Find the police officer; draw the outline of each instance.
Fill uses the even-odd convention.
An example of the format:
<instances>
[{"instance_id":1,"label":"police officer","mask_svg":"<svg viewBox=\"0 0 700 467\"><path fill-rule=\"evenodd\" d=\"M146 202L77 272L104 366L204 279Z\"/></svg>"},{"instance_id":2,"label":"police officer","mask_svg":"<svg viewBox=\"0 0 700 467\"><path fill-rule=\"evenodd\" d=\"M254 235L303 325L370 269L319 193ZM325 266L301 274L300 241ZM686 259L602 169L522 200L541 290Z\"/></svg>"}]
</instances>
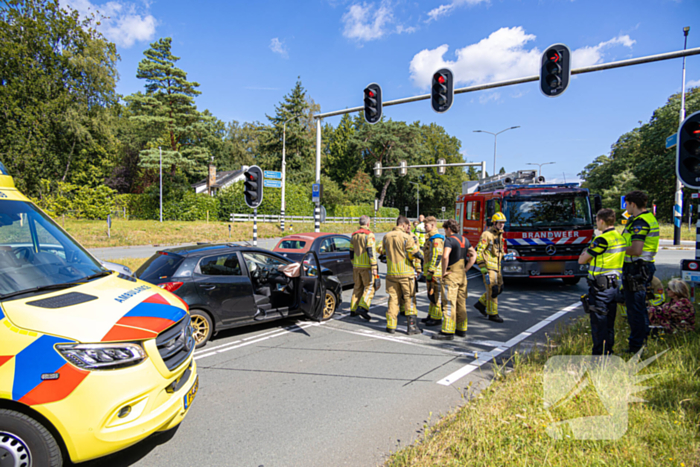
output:
<instances>
[{"instance_id":1,"label":"police officer","mask_svg":"<svg viewBox=\"0 0 700 467\"><path fill-rule=\"evenodd\" d=\"M416 270L414 264L414 260L422 260L422 254L409 233L411 228L410 221L404 216L399 216L397 220L397 226L390 232L385 235L383 241L383 252L386 256L387 263L386 286L389 297L387 312L387 332L394 335L397 325L397 316L402 307L405 311L407 322L407 330L409 335L422 333L417 324L417 311L413 302Z\"/></svg>"},{"instance_id":2,"label":"police officer","mask_svg":"<svg viewBox=\"0 0 700 467\"><path fill-rule=\"evenodd\" d=\"M498 314L498 305L497 296L503 291L503 280L501 272L501 262L504 256L503 235L506 218L503 213L498 212L493 215L491 220L492 224L491 227L482 233L477 249L476 261L481 271L485 288L485 292L474 306L482 315L487 316L490 321L502 323L503 319Z\"/></svg>"},{"instance_id":3,"label":"police officer","mask_svg":"<svg viewBox=\"0 0 700 467\"><path fill-rule=\"evenodd\" d=\"M626 240L614 229L615 219L615 212L611 209L601 209L596 216L597 229L602 232L579 257L578 264L590 264L588 277L589 293L582 297L584 309L590 315L593 344L592 355L607 355L613 353L614 337L614 327L617 305L615 298L620 285L626 249Z\"/></svg>"},{"instance_id":4,"label":"police officer","mask_svg":"<svg viewBox=\"0 0 700 467\"><path fill-rule=\"evenodd\" d=\"M375 245L376 241L374 235L369 228L370 216L364 215L359 218L360 229L353 233L351 238L350 255L353 266L353 271L354 287L351 302L351 316L360 316L369 322L370 319L369 310L373 296L380 285L377 262L377 257Z\"/></svg>"},{"instance_id":5,"label":"police officer","mask_svg":"<svg viewBox=\"0 0 700 467\"><path fill-rule=\"evenodd\" d=\"M426 233L425 218L421 213L418 218L418 223L415 227L413 232L418 240L418 246L422 249L425 243L426 239Z\"/></svg>"},{"instance_id":6,"label":"police officer","mask_svg":"<svg viewBox=\"0 0 700 467\"><path fill-rule=\"evenodd\" d=\"M444 253L442 261L443 277L443 289L442 304L443 316L441 332L430 337L436 340L453 340L455 334L461 337L466 337L467 323L466 301L467 297L467 280L466 273L473 265L476 259L476 253L467 238L458 234L459 226L455 220L451 219L442 224L446 235Z\"/></svg>"},{"instance_id":7,"label":"police officer","mask_svg":"<svg viewBox=\"0 0 700 467\"><path fill-rule=\"evenodd\" d=\"M437 219L432 216L428 216L424 222L427 233L427 238L423 248L423 255L425 259L425 265L423 269L426 281L428 297L430 302L428 318L422 320L426 326L435 326L441 324L442 320L441 295L441 277L443 252L445 240L445 236L439 233L437 226Z\"/></svg>"},{"instance_id":8,"label":"police officer","mask_svg":"<svg viewBox=\"0 0 700 467\"><path fill-rule=\"evenodd\" d=\"M654 215L647 210L647 195L640 191L632 191L626 195L627 210L632 216L629 220L622 235L627 243L627 247L623 272L624 291L628 322L630 327L629 346L627 352L636 353L642 348L649 331L649 319L645 301L647 289L651 282L655 272L655 258L659 245L659 225Z\"/></svg>"}]
</instances>

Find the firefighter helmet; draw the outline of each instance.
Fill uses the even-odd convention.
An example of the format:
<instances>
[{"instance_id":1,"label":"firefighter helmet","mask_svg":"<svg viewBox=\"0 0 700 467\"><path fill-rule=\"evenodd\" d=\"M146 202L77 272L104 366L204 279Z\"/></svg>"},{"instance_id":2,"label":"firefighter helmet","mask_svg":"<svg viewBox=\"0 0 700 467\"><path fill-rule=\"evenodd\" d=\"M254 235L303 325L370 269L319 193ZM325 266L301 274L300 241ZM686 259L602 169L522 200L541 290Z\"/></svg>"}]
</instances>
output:
<instances>
[{"instance_id":1,"label":"firefighter helmet","mask_svg":"<svg viewBox=\"0 0 700 467\"><path fill-rule=\"evenodd\" d=\"M502 212L498 212L493 215L492 220L493 223L500 222L506 222L506 218L504 214Z\"/></svg>"}]
</instances>

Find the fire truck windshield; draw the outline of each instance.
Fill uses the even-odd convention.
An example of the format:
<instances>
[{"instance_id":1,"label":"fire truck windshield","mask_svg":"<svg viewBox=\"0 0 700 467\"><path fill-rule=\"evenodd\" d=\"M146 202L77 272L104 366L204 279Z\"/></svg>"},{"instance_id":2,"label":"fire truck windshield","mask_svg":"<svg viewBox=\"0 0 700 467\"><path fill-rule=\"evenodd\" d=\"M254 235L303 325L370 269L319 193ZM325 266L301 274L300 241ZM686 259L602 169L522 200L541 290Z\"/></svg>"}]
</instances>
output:
<instances>
[{"instance_id":1,"label":"fire truck windshield","mask_svg":"<svg viewBox=\"0 0 700 467\"><path fill-rule=\"evenodd\" d=\"M592 223L588 198L581 196L558 196L554 197L540 197L505 199L505 213L507 217L509 227L534 227L538 228L549 227L591 226Z\"/></svg>"}]
</instances>

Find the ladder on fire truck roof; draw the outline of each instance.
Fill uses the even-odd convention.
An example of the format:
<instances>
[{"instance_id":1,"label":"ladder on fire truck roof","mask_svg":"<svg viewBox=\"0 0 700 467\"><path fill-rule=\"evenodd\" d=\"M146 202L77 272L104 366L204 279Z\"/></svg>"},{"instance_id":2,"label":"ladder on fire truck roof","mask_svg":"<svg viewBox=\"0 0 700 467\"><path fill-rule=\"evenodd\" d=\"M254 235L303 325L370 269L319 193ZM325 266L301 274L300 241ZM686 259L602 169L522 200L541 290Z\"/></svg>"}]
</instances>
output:
<instances>
[{"instance_id":1,"label":"ladder on fire truck roof","mask_svg":"<svg viewBox=\"0 0 700 467\"><path fill-rule=\"evenodd\" d=\"M543 176L537 176L537 170L520 170L514 172L499 174L481 179L477 181L463 182L463 194L469 194L477 191L486 192L504 188L509 185L521 185L540 184L546 182Z\"/></svg>"}]
</instances>

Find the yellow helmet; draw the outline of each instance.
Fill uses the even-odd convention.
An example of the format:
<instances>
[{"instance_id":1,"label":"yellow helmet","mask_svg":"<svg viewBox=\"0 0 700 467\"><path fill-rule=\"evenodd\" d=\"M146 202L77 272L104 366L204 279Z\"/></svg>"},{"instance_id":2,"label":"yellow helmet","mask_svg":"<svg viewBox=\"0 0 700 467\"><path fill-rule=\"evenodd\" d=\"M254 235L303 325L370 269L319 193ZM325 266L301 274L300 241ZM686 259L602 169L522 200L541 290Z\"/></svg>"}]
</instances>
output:
<instances>
[{"instance_id":1,"label":"yellow helmet","mask_svg":"<svg viewBox=\"0 0 700 467\"><path fill-rule=\"evenodd\" d=\"M502 212L498 212L493 215L492 220L493 223L500 222L506 222L506 218L504 214Z\"/></svg>"}]
</instances>

